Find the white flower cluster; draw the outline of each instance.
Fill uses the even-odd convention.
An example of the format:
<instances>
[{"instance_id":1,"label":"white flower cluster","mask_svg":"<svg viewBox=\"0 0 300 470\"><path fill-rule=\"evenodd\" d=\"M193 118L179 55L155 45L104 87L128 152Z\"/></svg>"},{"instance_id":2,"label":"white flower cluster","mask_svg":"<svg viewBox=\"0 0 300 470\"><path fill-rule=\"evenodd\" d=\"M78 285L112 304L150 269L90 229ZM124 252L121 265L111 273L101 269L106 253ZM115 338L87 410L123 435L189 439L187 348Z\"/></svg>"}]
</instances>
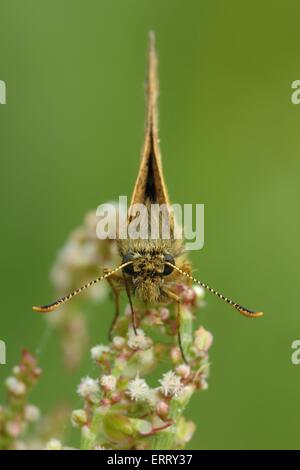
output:
<instances>
[{"instance_id":1,"label":"white flower cluster","mask_svg":"<svg viewBox=\"0 0 300 470\"><path fill-rule=\"evenodd\" d=\"M112 375L103 375L100 380L100 384L104 391L114 391L116 387L117 381L116 377L115 377Z\"/></svg>"},{"instance_id":2,"label":"white flower cluster","mask_svg":"<svg viewBox=\"0 0 300 470\"><path fill-rule=\"evenodd\" d=\"M135 349L133 350L139 349L144 350L149 349L152 345L152 340L148 337L145 334L143 330L139 329L138 328L135 332L133 328L130 328L128 332L128 339L127 343L130 349Z\"/></svg>"},{"instance_id":3,"label":"white flower cluster","mask_svg":"<svg viewBox=\"0 0 300 470\"><path fill-rule=\"evenodd\" d=\"M99 389L98 381L91 378L87 376L81 380L81 382L78 386L77 391L80 396L85 399L94 403L96 403L99 397L100 387Z\"/></svg>"},{"instance_id":4,"label":"white flower cluster","mask_svg":"<svg viewBox=\"0 0 300 470\"><path fill-rule=\"evenodd\" d=\"M144 379L140 379L138 375L134 380L132 380L128 383L127 392L131 399L131 400L138 401L146 401L150 398L151 394L151 390L150 388Z\"/></svg>"},{"instance_id":5,"label":"white flower cluster","mask_svg":"<svg viewBox=\"0 0 300 470\"><path fill-rule=\"evenodd\" d=\"M181 393L183 390L183 385L181 382L181 378L172 371L170 371L164 374L163 373L163 378L158 381L161 385L160 389L162 393L166 396L173 396L178 397Z\"/></svg>"},{"instance_id":6,"label":"white flower cluster","mask_svg":"<svg viewBox=\"0 0 300 470\"><path fill-rule=\"evenodd\" d=\"M114 348L118 350L122 350L124 347L126 343L125 338L124 338L120 336L115 336L112 341Z\"/></svg>"},{"instance_id":7,"label":"white flower cluster","mask_svg":"<svg viewBox=\"0 0 300 470\"><path fill-rule=\"evenodd\" d=\"M129 382L127 388L127 394L130 396L131 400L138 401L147 401L151 404L155 405L155 394L156 390L158 390L166 397L178 397L184 390L184 385L181 381L181 377L185 376L186 378L189 374L190 370L189 366L184 365L177 368L180 375L175 374L172 370L162 375L164 376L159 381L160 385L161 386L157 389L151 389L143 378L142 380L137 374L137 377Z\"/></svg>"},{"instance_id":8,"label":"white flower cluster","mask_svg":"<svg viewBox=\"0 0 300 470\"><path fill-rule=\"evenodd\" d=\"M40 418L40 412L39 408L34 405L31 405L29 404L25 406L24 412L24 416L27 422L35 422L39 420Z\"/></svg>"},{"instance_id":9,"label":"white flower cluster","mask_svg":"<svg viewBox=\"0 0 300 470\"><path fill-rule=\"evenodd\" d=\"M95 361L100 361L104 353L108 353L110 352L110 348L108 346L102 345L97 345L91 348L91 358Z\"/></svg>"},{"instance_id":10,"label":"white flower cluster","mask_svg":"<svg viewBox=\"0 0 300 470\"><path fill-rule=\"evenodd\" d=\"M26 392L26 385L15 377L11 376L6 379L5 384L9 392L11 392L13 395L20 396L24 395Z\"/></svg>"}]
</instances>

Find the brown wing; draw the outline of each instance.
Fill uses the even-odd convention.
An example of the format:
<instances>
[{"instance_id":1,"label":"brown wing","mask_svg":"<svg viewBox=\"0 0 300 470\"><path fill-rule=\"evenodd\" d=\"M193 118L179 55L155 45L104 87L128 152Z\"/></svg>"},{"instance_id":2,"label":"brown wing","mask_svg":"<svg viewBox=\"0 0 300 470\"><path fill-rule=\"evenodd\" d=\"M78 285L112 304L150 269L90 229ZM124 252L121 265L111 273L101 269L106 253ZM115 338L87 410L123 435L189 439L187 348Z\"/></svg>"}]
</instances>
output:
<instances>
[{"instance_id":1,"label":"brown wing","mask_svg":"<svg viewBox=\"0 0 300 470\"><path fill-rule=\"evenodd\" d=\"M150 31L149 38L149 49L147 87L147 104L146 123L145 138L142 153L141 161L138 175L132 195L131 204L135 204L140 203L144 204L148 202L169 205L169 199L163 175L158 135L158 123L157 102L158 92L157 69L157 57L155 49L155 34Z\"/></svg>"}]
</instances>

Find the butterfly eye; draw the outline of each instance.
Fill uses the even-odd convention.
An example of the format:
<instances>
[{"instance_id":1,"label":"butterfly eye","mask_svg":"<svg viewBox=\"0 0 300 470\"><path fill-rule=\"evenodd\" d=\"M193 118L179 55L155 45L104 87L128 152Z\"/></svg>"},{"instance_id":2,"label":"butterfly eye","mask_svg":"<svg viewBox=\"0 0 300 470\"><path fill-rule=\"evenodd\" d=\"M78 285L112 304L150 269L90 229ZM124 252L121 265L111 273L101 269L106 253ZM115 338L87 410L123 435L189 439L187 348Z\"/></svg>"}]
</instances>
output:
<instances>
[{"instance_id":1,"label":"butterfly eye","mask_svg":"<svg viewBox=\"0 0 300 470\"><path fill-rule=\"evenodd\" d=\"M168 275L172 273L174 269L173 267L168 264L165 264L164 268L163 275ZM164 261L170 263L174 265L175 263L175 261L172 255L168 254L167 253L164 257Z\"/></svg>"},{"instance_id":2,"label":"butterfly eye","mask_svg":"<svg viewBox=\"0 0 300 470\"><path fill-rule=\"evenodd\" d=\"M133 263L131 263L124 267L123 270L126 274L131 275L131 276L134 275ZM133 253L129 252L125 254L123 258L123 263L130 262L128 261L133 261L134 257Z\"/></svg>"}]
</instances>

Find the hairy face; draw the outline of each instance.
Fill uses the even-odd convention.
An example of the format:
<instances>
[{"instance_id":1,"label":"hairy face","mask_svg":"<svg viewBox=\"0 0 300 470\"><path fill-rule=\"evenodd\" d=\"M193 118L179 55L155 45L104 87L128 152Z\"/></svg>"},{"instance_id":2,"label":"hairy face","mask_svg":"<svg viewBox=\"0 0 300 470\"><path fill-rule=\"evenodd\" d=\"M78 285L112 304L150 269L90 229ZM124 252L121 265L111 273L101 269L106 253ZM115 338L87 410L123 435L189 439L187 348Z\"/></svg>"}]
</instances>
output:
<instances>
[{"instance_id":1,"label":"hairy face","mask_svg":"<svg viewBox=\"0 0 300 470\"><path fill-rule=\"evenodd\" d=\"M167 263L175 264L174 257L168 253L153 252L141 253L130 251L123 255L123 262L132 262L124 268L124 272L130 280L131 285L135 295L137 295L142 300L151 302L159 300L162 295L162 290L165 279L173 272L173 268Z\"/></svg>"}]
</instances>

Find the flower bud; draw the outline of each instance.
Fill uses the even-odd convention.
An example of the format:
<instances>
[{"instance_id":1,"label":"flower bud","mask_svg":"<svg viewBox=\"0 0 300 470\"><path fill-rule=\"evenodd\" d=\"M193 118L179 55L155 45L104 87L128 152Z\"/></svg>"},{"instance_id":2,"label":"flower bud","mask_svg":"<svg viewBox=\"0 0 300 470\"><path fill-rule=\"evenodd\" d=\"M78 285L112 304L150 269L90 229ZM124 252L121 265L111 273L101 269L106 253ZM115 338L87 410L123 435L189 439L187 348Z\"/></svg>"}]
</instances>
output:
<instances>
[{"instance_id":1,"label":"flower bud","mask_svg":"<svg viewBox=\"0 0 300 470\"><path fill-rule=\"evenodd\" d=\"M182 358L180 349L177 347L173 347L170 352L171 359L174 364L179 364L177 363L181 362Z\"/></svg>"},{"instance_id":2,"label":"flower bud","mask_svg":"<svg viewBox=\"0 0 300 470\"><path fill-rule=\"evenodd\" d=\"M25 394L26 392L26 387L24 383L15 378L16 377L11 376L6 379L5 384L9 392L16 396L21 396Z\"/></svg>"},{"instance_id":3,"label":"flower bud","mask_svg":"<svg viewBox=\"0 0 300 470\"><path fill-rule=\"evenodd\" d=\"M116 387L117 379L112 375L103 375L100 380L100 384L103 390L107 392L112 391L114 391Z\"/></svg>"},{"instance_id":4,"label":"flower bud","mask_svg":"<svg viewBox=\"0 0 300 470\"><path fill-rule=\"evenodd\" d=\"M133 420L126 416L118 413L111 413L109 412L104 415L102 420L103 424L103 428L106 439L115 443L118 442L123 442L127 439L132 437L134 433L134 428L132 422Z\"/></svg>"},{"instance_id":5,"label":"flower bud","mask_svg":"<svg viewBox=\"0 0 300 470\"><path fill-rule=\"evenodd\" d=\"M126 342L125 338L124 338L120 336L115 336L112 341L114 348L118 350L122 350L125 346Z\"/></svg>"},{"instance_id":6,"label":"flower bud","mask_svg":"<svg viewBox=\"0 0 300 470\"><path fill-rule=\"evenodd\" d=\"M78 427L80 428L86 425L87 423L87 416L85 411L81 409L76 409L78 410L74 410L71 415L71 422L74 427Z\"/></svg>"},{"instance_id":7,"label":"flower bud","mask_svg":"<svg viewBox=\"0 0 300 470\"><path fill-rule=\"evenodd\" d=\"M97 402L99 398L99 394L100 390L99 389L98 382L90 377L86 377L81 380L81 382L78 386L77 391L79 395L88 401L92 403L97 403Z\"/></svg>"},{"instance_id":8,"label":"flower bud","mask_svg":"<svg viewBox=\"0 0 300 470\"><path fill-rule=\"evenodd\" d=\"M177 435L176 437L180 448L184 448L186 444L190 441L194 433L196 428L194 423L190 421L186 421L183 417L181 417L178 422L177 429Z\"/></svg>"},{"instance_id":9,"label":"flower bud","mask_svg":"<svg viewBox=\"0 0 300 470\"><path fill-rule=\"evenodd\" d=\"M170 312L168 308L164 307L159 310L160 316L163 321L165 321L169 318L170 314Z\"/></svg>"},{"instance_id":10,"label":"flower bud","mask_svg":"<svg viewBox=\"0 0 300 470\"><path fill-rule=\"evenodd\" d=\"M205 289L201 286L196 284L196 285L193 286L193 288L195 292L197 299L197 300L202 301L204 299L205 295Z\"/></svg>"},{"instance_id":11,"label":"flower bud","mask_svg":"<svg viewBox=\"0 0 300 470\"><path fill-rule=\"evenodd\" d=\"M21 422L16 420L17 421L8 421L5 426L6 433L11 437L14 438L18 437L21 434L22 430L22 424Z\"/></svg>"},{"instance_id":12,"label":"flower bud","mask_svg":"<svg viewBox=\"0 0 300 470\"><path fill-rule=\"evenodd\" d=\"M92 348L91 349L91 356L93 360L98 362L99 361L102 359L103 355L110 352L110 348L106 346L102 345L97 345Z\"/></svg>"},{"instance_id":13,"label":"flower bud","mask_svg":"<svg viewBox=\"0 0 300 470\"><path fill-rule=\"evenodd\" d=\"M207 352L211 346L212 345L213 337L211 333L203 328L204 327L201 327L196 330L195 335L194 344L198 352Z\"/></svg>"},{"instance_id":14,"label":"flower bud","mask_svg":"<svg viewBox=\"0 0 300 470\"><path fill-rule=\"evenodd\" d=\"M200 389L203 390L207 390L208 388L208 384L205 378L203 377L201 377L200 382Z\"/></svg>"},{"instance_id":15,"label":"flower bud","mask_svg":"<svg viewBox=\"0 0 300 470\"><path fill-rule=\"evenodd\" d=\"M33 405L31 405L30 404L25 406L24 413L25 420L29 422L35 422L39 420L40 416L40 409Z\"/></svg>"},{"instance_id":16,"label":"flower bud","mask_svg":"<svg viewBox=\"0 0 300 470\"><path fill-rule=\"evenodd\" d=\"M128 346L132 349L139 349L144 350L149 349L152 345L152 340L146 336L143 330L139 329L136 330L136 333L132 327L128 332Z\"/></svg>"},{"instance_id":17,"label":"flower bud","mask_svg":"<svg viewBox=\"0 0 300 470\"><path fill-rule=\"evenodd\" d=\"M156 411L158 415L161 419L163 419L167 418L169 411L169 405L164 401L159 401L156 406Z\"/></svg>"},{"instance_id":18,"label":"flower bud","mask_svg":"<svg viewBox=\"0 0 300 470\"><path fill-rule=\"evenodd\" d=\"M17 365L13 367L12 371L14 375L14 376L18 377L20 375L21 371L21 370L20 366Z\"/></svg>"},{"instance_id":19,"label":"flower bud","mask_svg":"<svg viewBox=\"0 0 300 470\"><path fill-rule=\"evenodd\" d=\"M177 366L175 370L176 370L177 375L183 378L183 379L187 379L190 374L191 370L190 366L186 364L181 364Z\"/></svg>"},{"instance_id":20,"label":"flower bud","mask_svg":"<svg viewBox=\"0 0 300 470\"><path fill-rule=\"evenodd\" d=\"M182 293L181 298L182 296L182 301L186 304L193 304L196 298L196 294L194 290L195 289L190 288L186 288Z\"/></svg>"},{"instance_id":21,"label":"flower bud","mask_svg":"<svg viewBox=\"0 0 300 470\"><path fill-rule=\"evenodd\" d=\"M111 400L113 404L118 403L120 400L121 402L122 396L122 394L118 392L116 392L111 395Z\"/></svg>"}]
</instances>

